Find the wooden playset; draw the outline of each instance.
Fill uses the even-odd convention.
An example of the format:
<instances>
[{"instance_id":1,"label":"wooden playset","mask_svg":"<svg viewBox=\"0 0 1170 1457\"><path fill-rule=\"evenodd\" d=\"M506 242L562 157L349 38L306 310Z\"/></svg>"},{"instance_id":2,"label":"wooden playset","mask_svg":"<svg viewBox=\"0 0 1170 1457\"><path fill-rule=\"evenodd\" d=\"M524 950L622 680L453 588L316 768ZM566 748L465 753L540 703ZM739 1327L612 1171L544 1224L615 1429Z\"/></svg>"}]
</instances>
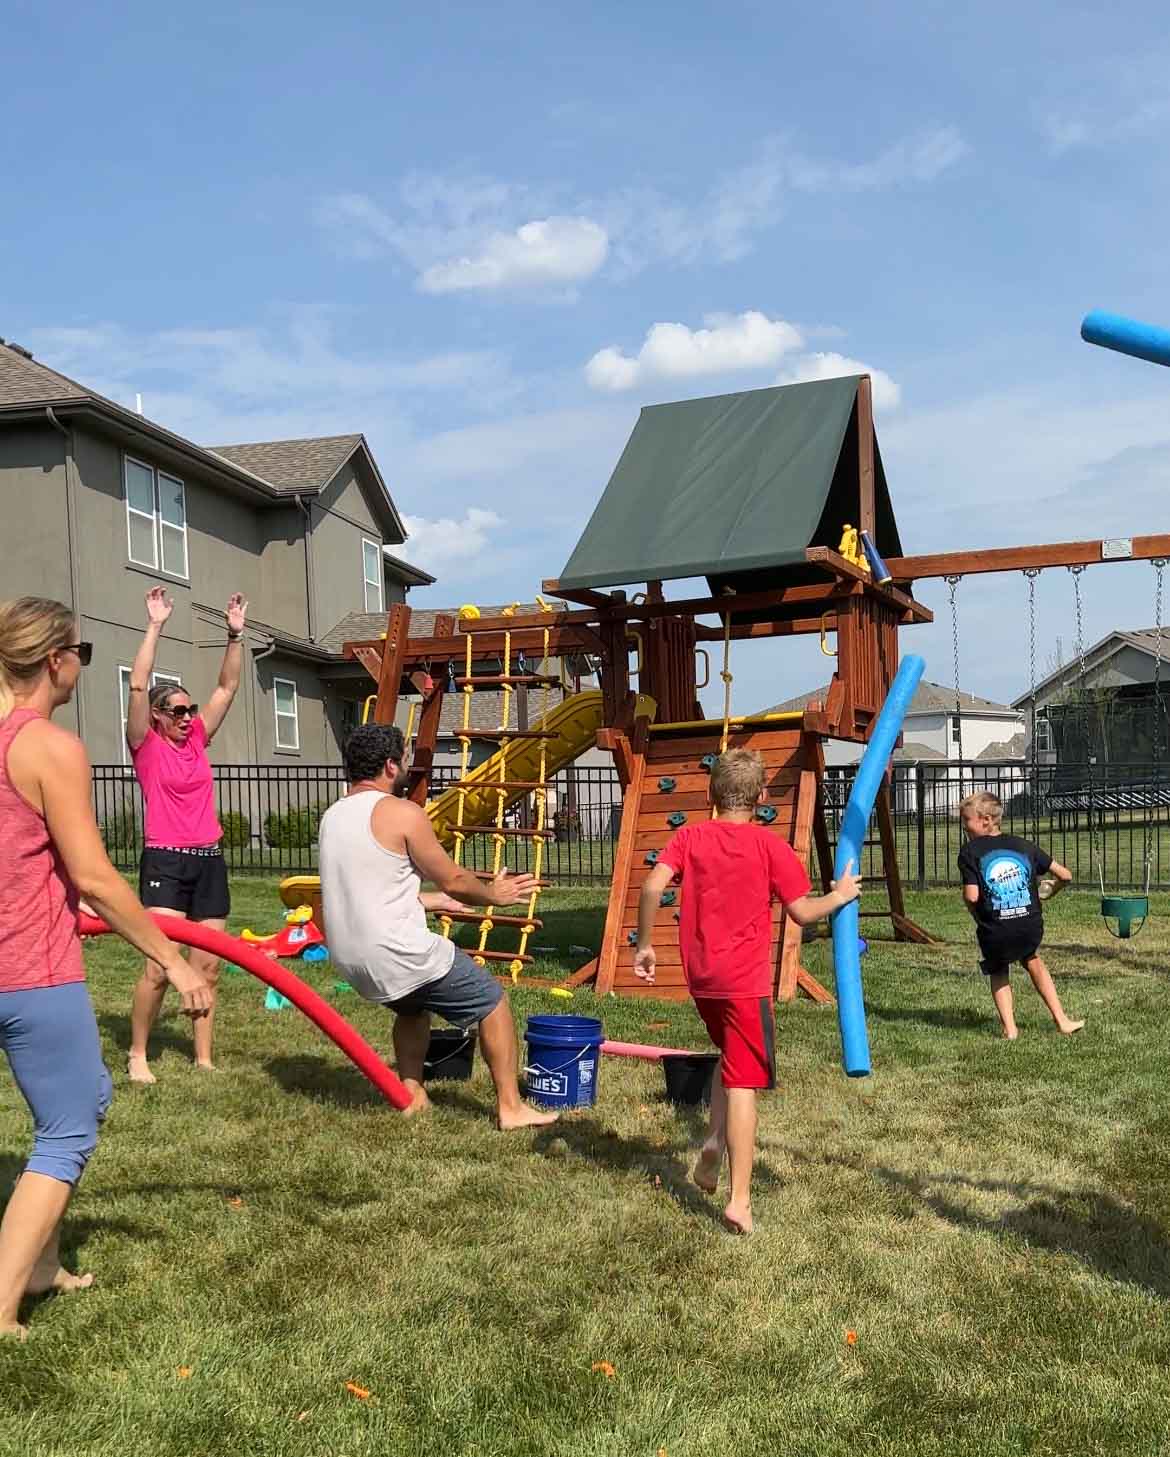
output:
<instances>
[{"instance_id":1,"label":"wooden playset","mask_svg":"<svg viewBox=\"0 0 1170 1457\"><path fill-rule=\"evenodd\" d=\"M898 667L898 628L933 619L911 590L915 581L1131 559L1157 560L1170 554L1170 535L904 557L874 430L870 379L863 375L645 408L594 514L560 577L544 582L539 612L484 618L473 610L437 618L428 637L410 637L410 608L392 607L383 639L345 644L377 683L371 717L390 723L401 695L418 699L410 794L426 803L444 694L500 691L504 709L497 730L472 729L466 709L455 735L463 746L463 769L436 821L457 860L471 834L491 836L497 865L518 836L532 842L530 863L539 879L546 838L548 785L556 771L594 742L612 753L624 798L600 953L569 980L628 997L648 994L633 974L631 947L641 882L674 827L708 813L705 776L725 746L757 748L765 758L769 799L760 820L786 839L827 889L832 859L826 822L823 743L828 737L865 744ZM825 699L795 713L732 717L730 656L732 643L816 633L835 667ZM531 960L527 939L540 927L534 899L518 916L474 911L455 918L479 923L474 954L518 977ZM510 721L515 689L567 687L549 662L584 655L596 671L601 691L565 700L558 723L550 705L531 728ZM874 807L889 909L862 913L889 920L895 940L934 939L906 916L898 870L887 775ZM802 992L825 1002L830 996L801 965L801 930L776 910L775 993L782 1001ZM662 897L655 997L685 997L677 928L679 890ZM721 665L725 713L706 719L697 696L708 680L712 653ZM667 600L664 581L706 578L705 594ZM508 807L526 795L536 802L531 824L506 825ZM471 770L469 747L479 739L499 747L488 763ZM517 939L503 950L487 944L496 929Z\"/></svg>"}]
</instances>

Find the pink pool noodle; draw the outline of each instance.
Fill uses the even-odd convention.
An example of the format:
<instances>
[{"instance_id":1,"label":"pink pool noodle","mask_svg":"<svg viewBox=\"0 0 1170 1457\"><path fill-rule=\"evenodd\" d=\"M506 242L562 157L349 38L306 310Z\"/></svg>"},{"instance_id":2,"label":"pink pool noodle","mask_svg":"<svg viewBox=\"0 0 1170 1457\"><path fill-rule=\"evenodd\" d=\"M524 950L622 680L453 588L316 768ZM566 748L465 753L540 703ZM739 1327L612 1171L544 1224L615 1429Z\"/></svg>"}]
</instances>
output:
<instances>
[{"instance_id":1,"label":"pink pool noodle","mask_svg":"<svg viewBox=\"0 0 1170 1457\"><path fill-rule=\"evenodd\" d=\"M601 1043L601 1052L609 1055L639 1058L650 1060L658 1060L670 1056L696 1056L695 1049L683 1049L607 1040Z\"/></svg>"}]
</instances>

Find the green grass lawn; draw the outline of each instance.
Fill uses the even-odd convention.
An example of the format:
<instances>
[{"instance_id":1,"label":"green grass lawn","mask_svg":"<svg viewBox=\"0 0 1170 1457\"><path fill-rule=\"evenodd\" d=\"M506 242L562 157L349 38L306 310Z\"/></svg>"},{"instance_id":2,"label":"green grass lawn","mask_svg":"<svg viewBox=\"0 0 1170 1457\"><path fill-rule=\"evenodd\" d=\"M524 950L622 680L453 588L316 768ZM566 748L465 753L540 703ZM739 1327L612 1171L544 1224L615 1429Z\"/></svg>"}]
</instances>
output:
<instances>
[{"instance_id":1,"label":"green grass lawn","mask_svg":"<svg viewBox=\"0 0 1170 1457\"><path fill-rule=\"evenodd\" d=\"M864 963L875 1076L852 1083L840 1073L835 1015L802 1002L779 1012L780 1091L763 1102L753 1239L736 1242L686 1178L700 1119L664 1103L660 1068L606 1059L596 1107L564 1119L556 1134L497 1135L490 1120L490 1084L479 1062L472 1083L435 1085L433 1112L410 1123L397 1116L297 1012L265 1013L262 987L243 975L224 978L217 1076L191 1069L186 1026L173 1014L158 1031L157 1088L135 1089L125 1082L126 1011L137 959L112 939L90 945L87 962L117 1099L68 1224L68 1256L100 1278L92 1292L34 1306L29 1344L0 1343L0 1452L29 1457L252 1457L598 1457L769 1454L1151 1454L1170 1450L1170 1114L1165 1096L1168 898L1140 939L1109 940L1088 897L1060 897L1049 911L1048 955L1069 1010L1090 1020L1079 1038L1061 1040L1021 974L1018 1044L1002 1043L956 895L911 896L909 914L953 941L943 948L874 945ZM603 1016L610 1036L702 1046L703 1031L688 1007L577 996L572 1009ZM577 963L566 947L598 942L601 893L558 890L547 897L544 968L553 975ZM27 1147L26 1113L8 1077L0 1079L0 1177L15 1176ZM278 926L274 882L237 881L235 928ZM346 994L336 1001L379 1048L388 1045L386 1017ZM516 1016L563 1008L540 990L514 992ZM826 944L808 947L809 969L830 981ZM330 971L308 967L309 980L332 995Z\"/></svg>"}]
</instances>

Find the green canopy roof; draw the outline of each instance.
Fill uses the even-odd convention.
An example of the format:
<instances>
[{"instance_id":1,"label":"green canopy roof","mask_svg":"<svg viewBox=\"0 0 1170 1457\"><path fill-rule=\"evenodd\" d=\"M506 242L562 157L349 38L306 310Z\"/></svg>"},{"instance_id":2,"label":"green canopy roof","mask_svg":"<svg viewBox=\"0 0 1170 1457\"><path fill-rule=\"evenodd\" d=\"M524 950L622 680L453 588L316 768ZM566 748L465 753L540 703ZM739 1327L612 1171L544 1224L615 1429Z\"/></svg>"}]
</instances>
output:
<instances>
[{"instance_id":1,"label":"green canopy roof","mask_svg":"<svg viewBox=\"0 0 1170 1457\"><path fill-rule=\"evenodd\" d=\"M738 574L803 562L806 547L816 544L837 547L843 521L857 525L856 400L859 378L854 376L644 407L608 485L557 583L572 590L701 576L732 579ZM879 454L875 447L875 501L879 551L901 555Z\"/></svg>"}]
</instances>

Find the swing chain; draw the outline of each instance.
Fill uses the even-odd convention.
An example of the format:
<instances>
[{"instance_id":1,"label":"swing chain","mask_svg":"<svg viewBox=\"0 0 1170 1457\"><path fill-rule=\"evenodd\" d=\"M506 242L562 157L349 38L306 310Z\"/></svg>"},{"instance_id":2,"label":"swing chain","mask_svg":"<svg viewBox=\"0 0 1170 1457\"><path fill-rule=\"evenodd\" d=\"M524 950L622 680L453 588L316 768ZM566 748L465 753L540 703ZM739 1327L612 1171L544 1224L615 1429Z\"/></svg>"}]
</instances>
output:
<instances>
[{"instance_id":1,"label":"swing chain","mask_svg":"<svg viewBox=\"0 0 1170 1457\"><path fill-rule=\"evenodd\" d=\"M953 666L953 680L955 695L955 723L956 721L959 767L959 781L960 799L962 795L963 734L962 725L962 708L959 684L959 635L956 597L958 584L962 580L961 575L948 575L945 579L948 586L950 615L952 628Z\"/></svg>"},{"instance_id":2,"label":"swing chain","mask_svg":"<svg viewBox=\"0 0 1170 1457\"><path fill-rule=\"evenodd\" d=\"M1095 757L1091 752L1091 726L1087 695L1087 675L1083 623L1083 607L1080 577L1085 569L1083 563L1066 568L1073 576L1076 625L1076 644L1079 663L1079 693L1084 714L1086 755L1089 778L1088 811L1090 850L1090 862L1096 864L1102 897L1106 895L1105 886L1103 852L1098 853L1097 842L1095 776Z\"/></svg>"},{"instance_id":3,"label":"swing chain","mask_svg":"<svg viewBox=\"0 0 1170 1457\"><path fill-rule=\"evenodd\" d=\"M1040 568L1031 568L1023 570L1028 583L1029 638L1030 690L1030 737L1032 778L1031 797L1034 811L1033 816L1037 837L1039 832L1039 783L1036 726L1037 722L1036 637L1036 582L1040 574Z\"/></svg>"},{"instance_id":4,"label":"swing chain","mask_svg":"<svg viewBox=\"0 0 1170 1457\"><path fill-rule=\"evenodd\" d=\"M1160 837L1161 761L1162 756L1163 710L1160 687L1163 655L1162 636L1164 574L1167 563L1165 558L1155 558L1152 563L1156 575L1155 598L1155 657L1153 681L1153 755L1154 781L1151 814L1147 815L1145 835L1145 869L1146 891L1148 896L1155 850L1155 842L1151 819L1158 823Z\"/></svg>"}]
</instances>

